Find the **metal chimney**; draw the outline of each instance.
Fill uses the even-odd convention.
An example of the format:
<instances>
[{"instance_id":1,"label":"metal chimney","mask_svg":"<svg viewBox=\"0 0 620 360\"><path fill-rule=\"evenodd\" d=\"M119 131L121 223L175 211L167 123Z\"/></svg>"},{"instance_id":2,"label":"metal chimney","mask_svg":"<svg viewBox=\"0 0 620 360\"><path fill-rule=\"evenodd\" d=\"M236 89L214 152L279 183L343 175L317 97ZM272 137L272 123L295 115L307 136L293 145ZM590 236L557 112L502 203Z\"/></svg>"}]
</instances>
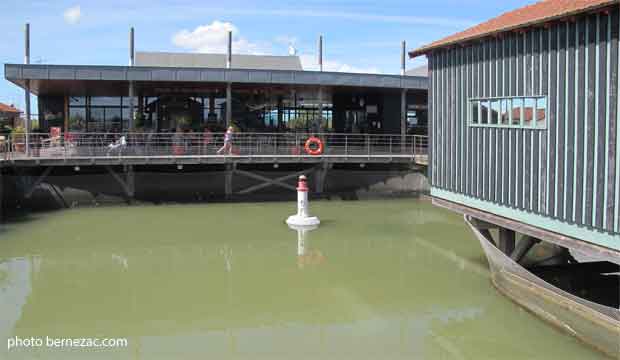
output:
<instances>
[{"instance_id":1,"label":"metal chimney","mask_svg":"<svg viewBox=\"0 0 620 360\"><path fill-rule=\"evenodd\" d=\"M318 59L319 71L323 72L323 35L320 35L318 41Z\"/></svg>"},{"instance_id":2,"label":"metal chimney","mask_svg":"<svg viewBox=\"0 0 620 360\"><path fill-rule=\"evenodd\" d=\"M228 31L228 36L227 53L226 68L229 69L231 68L232 64L232 31Z\"/></svg>"},{"instance_id":3,"label":"metal chimney","mask_svg":"<svg viewBox=\"0 0 620 360\"><path fill-rule=\"evenodd\" d=\"M129 60L130 58L129 65L134 67L135 63L135 51L134 28L132 27L130 28L129 43Z\"/></svg>"},{"instance_id":4,"label":"metal chimney","mask_svg":"<svg viewBox=\"0 0 620 360\"><path fill-rule=\"evenodd\" d=\"M406 71L406 41L403 40L402 43L401 62L401 75L404 76Z\"/></svg>"}]
</instances>

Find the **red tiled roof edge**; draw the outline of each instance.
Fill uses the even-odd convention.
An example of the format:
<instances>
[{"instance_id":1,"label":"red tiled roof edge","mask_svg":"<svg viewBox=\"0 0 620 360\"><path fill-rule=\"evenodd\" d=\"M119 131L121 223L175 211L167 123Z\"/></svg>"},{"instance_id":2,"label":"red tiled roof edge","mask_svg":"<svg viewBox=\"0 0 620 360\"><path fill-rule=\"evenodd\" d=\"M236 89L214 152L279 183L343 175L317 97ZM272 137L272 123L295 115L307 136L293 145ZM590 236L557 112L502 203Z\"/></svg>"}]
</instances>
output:
<instances>
[{"instance_id":1,"label":"red tiled roof edge","mask_svg":"<svg viewBox=\"0 0 620 360\"><path fill-rule=\"evenodd\" d=\"M18 109L12 106L1 103L0 104L0 112L11 113L20 113L22 112Z\"/></svg>"},{"instance_id":2,"label":"red tiled roof edge","mask_svg":"<svg viewBox=\"0 0 620 360\"><path fill-rule=\"evenodd\" d=\"M452 45L463 42L482 38L491 35L523 28L547 22L569 17L583 13L593 11L614 5L620 3L620 0L544 0L506 13L458 33L449 36L431 43L409 52L410 59L425 54L435 49Z\"/></svg>"}]
</instances>

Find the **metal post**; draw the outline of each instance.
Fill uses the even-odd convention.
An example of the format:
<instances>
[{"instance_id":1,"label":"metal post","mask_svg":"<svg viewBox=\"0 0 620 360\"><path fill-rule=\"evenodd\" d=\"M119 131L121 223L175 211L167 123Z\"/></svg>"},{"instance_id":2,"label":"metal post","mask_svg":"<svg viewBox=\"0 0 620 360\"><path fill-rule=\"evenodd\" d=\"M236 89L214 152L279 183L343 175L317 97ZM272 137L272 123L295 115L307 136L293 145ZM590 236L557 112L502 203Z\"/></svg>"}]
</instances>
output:
<instances>
[{"instance_id":1,"label":"metal post","mask_svg":"<svg viewBox=\"0 0 620 360\"><path fill-rule=\"evenodd\" d=\"M231 68L232 64L232 31L228 31L227 46L227 53L226 68L229 69Z\"/></svg>"},{"instance_id":2,"label":"metal post","mask_svg":"<svg viewBox=\"0 0 620 360\"><path fill-rule=\"evenodd\" d=\"M226 127L228 127L232 125L232 93L231 84L229 81L226 86Z\"/></svg>"},{"instance_id":3,"label":"metal post","mask_svg":"<svg viewBox=\"0 0 620 360\"><path fill-rule=\"evenodd\" d=\"M407 125L407 90L402 88L401 93L401 132L401 144L402 152L405 152L405 148Z\"/></svg>"},{"instance_id":4,"label":"metal post","mask_svg":"<svg viewBox=\"0 0 620 360\"><path fill-rule=\"evenodd\" d=\"M226 127L232 126L232 94L231 83L228 81L226 89ZM228 31L227 52L226 64L226 68L229 69L232 67L232 31Z\"/></svg>"},{"instance_id":5,"label":"metal post","mask_svg":"<svg viewBox=\"0 0 620 360\"><path fill-rule=\"evenodd\" d=\"M31 133L30 125L31 115L30 92L30 80L25 80L25 119L24 123L25 133L25 146L26 156L29 156L30 150L30 131ZM24 61L26 65L30 63L30 27L29 23L25 23L25 56Z\"/></svg>"},{"instance_id":6,"label":"metal post","mask_svg":"<svg viewBox=\"0 0 620 360\"><path fill-rule=\"evenodd\" d=\"M323 87L319 86L318 93L318 102L319 100L318 109L319 113L318 120L315 120L315 122L318 121L318 124L315 123L313 127L315 131L320 132L322 124L322 111L323 107L322 100L322 88ZM319 35L318 44L318 59L317 59L319 67L319 71L323 72L323 35Z\"/></svg>"},{"instance_id":7,"label":"metal post","mask_svg":"<svg viewBox=\"0 0 620 360\"><path fill-rule=\"evenodd\" d=\"M319 71L323 72L323 35L321 35L319 36L318 45L318 59Z\"/></svg>"},{"instance_id":8,"label":"metal post","mask_svg":"<svg viewBox=\"0 0 620 360\"><path fill-rule=\"evenodd\" d=\"M406 42L402 40L401 62L401 76L404 76L406 72Z\"/></svg>"},{"instance_id":9,"label":"metal post","mask_svg":"<svg viewBox=\"0 0 620 360\"><path fill-rule=\"evenodd\" d=\"M135 32L133 27L130 28L129 41L129 63L130 67L135 65L135 45L134 38L135 40L134 34Z\"/></svg>"},{"instance_id":10,"label":"metal post","mask_svg":"<svg viewBox=\"0 0 620 360\"><path fill-rule=\"evenodd\" d=\"M323 123L323 90L322 86L319 86L318 93L318 121L317 119L318 123L315 124L315 128L317 132L321 132L322 127Z\"/></svg>"},{"instance_id":11,"label":"metal post","mask_svg":"<svg viewBox=\"0 0 620 360\"><path fill-rule=\"evenodd\" d=\"M135 116L134 103L135 92L134 85L133 81L129 81L129 114L128 125L129 129L133 129ZM129 63L130 67L135 65L135 50L134 33L134 29L135 28L131 27L129 37Z\"/></svg>"}]
</instances>

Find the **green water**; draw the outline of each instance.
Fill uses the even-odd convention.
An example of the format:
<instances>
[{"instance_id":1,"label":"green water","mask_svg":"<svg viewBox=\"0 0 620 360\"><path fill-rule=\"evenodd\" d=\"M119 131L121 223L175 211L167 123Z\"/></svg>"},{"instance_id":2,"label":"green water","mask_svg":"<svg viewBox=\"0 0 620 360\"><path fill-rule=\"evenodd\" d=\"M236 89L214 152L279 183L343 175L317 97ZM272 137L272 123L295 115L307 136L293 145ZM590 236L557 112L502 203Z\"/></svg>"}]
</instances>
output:
<instances>
[{"instance_id":1,"label":"green water","mask_svg":"<svg viewBox=\"0 0 620 360\"><path fill-rule=\"evenodd\" d=\"M83 209L35 216L4 227L0 235L0 339L37 337L76 338L128 338L128 347L113 349L12 348L1 346L0 359L422 359L597 359L600 355L523 310L498 293L490 284L488 266L480 247L459 216L418 200L334 202L313 202L311 210L323 220L320 228L307 234L303 249L298 249L298 235L282 221L296 209L293 203L146 206Z\"/></svg>"}]
</instances>

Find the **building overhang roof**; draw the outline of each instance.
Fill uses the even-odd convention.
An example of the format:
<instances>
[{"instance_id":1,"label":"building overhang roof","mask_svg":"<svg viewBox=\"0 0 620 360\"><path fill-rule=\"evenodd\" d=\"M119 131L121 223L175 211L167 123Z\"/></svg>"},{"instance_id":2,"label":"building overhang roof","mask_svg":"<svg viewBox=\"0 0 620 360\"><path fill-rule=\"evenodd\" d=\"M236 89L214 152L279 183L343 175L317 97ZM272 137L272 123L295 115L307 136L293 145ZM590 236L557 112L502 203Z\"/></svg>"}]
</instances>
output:
<instances>
[{"instance_id":1,"label":"building overhang roof","mask_svg":"<svg viewBox=\"0 0 620 360\"><path fill-rule=\"evenodd\" d=\"M25 89L26 80L30 80L30 91L36 95L50 94L81 95L79 94L103 95L126 94L130 82L143 85L158 84L174 85L179 84L194 85L198 87L203 84L224 84L228 83L241 84L299 86L354 87L386 89L409 89L428 90L428 81L427 77L369 74L281 70L231 69L118 66L75 65L5 64L5 79Z\"/></svg>"}]
</instances>

